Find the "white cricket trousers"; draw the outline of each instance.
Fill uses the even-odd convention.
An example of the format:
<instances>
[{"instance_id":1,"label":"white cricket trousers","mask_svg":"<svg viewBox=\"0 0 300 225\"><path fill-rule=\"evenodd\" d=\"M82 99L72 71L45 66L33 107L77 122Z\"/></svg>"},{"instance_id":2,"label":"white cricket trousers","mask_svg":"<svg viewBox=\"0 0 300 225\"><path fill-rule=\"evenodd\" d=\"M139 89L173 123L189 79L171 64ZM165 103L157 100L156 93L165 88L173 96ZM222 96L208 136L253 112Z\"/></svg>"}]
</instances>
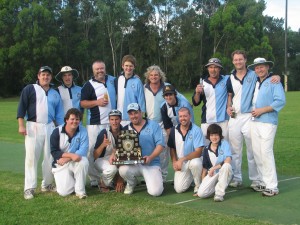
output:
<instances>
[{"instance_id":1,"label":"white cricket trousers","mask_svg":"<svg viewBox=\"0 0 300 225\"><path fill-rule=\"evenodd\" d=\"M167 147L168 137L166 130L162 128L163 132L164 140L165 142L165 146L163 150L160 154L159 156L160 160L160 164L162 173L163 181L165 182L167 181L168 169L170 154L170 150L168 146Z\"/></svg>"},{"instance_id":2,"label":"white cricket trousers","mask_svg":"<svg viewBox=\"0 0 300 225\"><path fill-rule=\"evenodd\" d=\"M42 176L43 178L41 187L43 188L53 183L53 175L51 171L52 167L53 158L50 152L50 136L55 127L54 123L45 124L28 121L26 123L26 130L27 134L25 137L25 180L24 191L28 189L35 189L37 186L37 168L39 159L42 152L44 156L42 164Z\"/></svg>"},{"instance_id":3,"label":"white cricket trousers","mask_svg":"<svg viewBox=\"0 0 300 225\"><path fill-rule=\"evenodd\" d=\"M206 138L207 134L207 127L208 129L209 125L214 124L218 124L222 129L222 134L225 140L229 141L228 136L228 121L226 120L227 121L212 123L211 124L205 123L201 124L201 128L205 141L205 145L207 146L210 142L211 141Z\"/></svg>"},{"instance_id":4,"label":"white cricket trousers","mask_svg":"<svg viewBox=\"0 0 300 225\"><path fill-rule=\"evenodd\" d=\"M94 157L93 152L94 154L94 149L98 134L100 133L102 129L106 129L108 125L109 124L105 124L101 125L86 125L89 139L89 143L88 160L89 162L88 175L91 182L98 182L100 178L100 174L99 173L95 167L94 161Z\"/></svg>"},{"instance_id":5,"label":"white cricket trousers","mask_svg":"<svg viewBox=\"0 0 300 225\"><path fill-rule=\"evenodd\" d=\"M219 196L223 196L225 195L225 191L232 178L233 173L231 165L228 163L224 163L218 173L216 173L212 176L207 175L203 180L198 190L197 195L201 198L205 198L209 197L214 193Z\"/></svg>"},{"instance_id":6,"label":"white cricket trousers","mask_svg":"<svg viewBox=\"0 0 300 225\"><path fill-rule=\"evenodd\" d=\"M163 183L162 175L160 166L153 166L138 164L136 165L123 165L119 167L119 173L122 178L131 186L135 186L136 184L136 177L140 177L141 175L144 179L146 184L148 194L152 195L153 196L160 196L164 190Z\"/></svg>"},{"instance_id":7,"label":"white cricket trousers","mask_svg":"<svg viewBox=\"0 0 300 225\"><path fill-rule=\"evenodd\" d=\"M253 148L254 158L257 165L258 171L266 188L274 191L278 191L278 184L277 175L274 156L273 149L274 140L276 133L277 125L253 121L251 123L252 146Z\"/></svg>"},{"instance_id":8,"label":"white cricket trousers","mask_svg":"<svg viewBox=\"0 0 300 225\"><path fill-rule=\"evenodd\" d=\"M255 162L253 152L251 138L251 113L238 113L236 118L230 118L228 123L229 137L229 141L231 145L232 159L231 163L233 171L233 180L242 183L242 163L243 143L243 139L245 141L247 152L248 170L249 178L252 182L257 183L261 180L258 172L256 163Z\"/></svg>"},{"instance_id":9,"label":"white cricket trousers","mask_svg":"<svg viewBox=\"0 0 300 225\"><path fill-rule=\"evenodd\" d=\"M95 160L95 166L102 179L102 180L106 186L110 186L115 176L118 171L118 169L116 165L111 165L109 162L109 157L102 157L104 158L99 158Z\"/></svg>"},{"instance_id":10,"label":"white cricket trousers","mask_svg":"<svg viewBox=\"0 0 300 225\"><path fill-rule=\"evenodd\" d=\"M52 168L52 171L54 175L57 191L58 194L62 196L66 196L74 192L79 195L86 194L85 189L86 178L88 170L88 163L89 163L86 157L82 157L80 161L78 162L71 161L67 163L62 166L56 164L56 168Z\"/></svg>"},{"instance_id":11,"label":"white cricket trousers","mask_svg":"<svg viewBox=\"0 0 300 225\"><path fill-rule=\"evenodd\" d=\"M185 161L182 165L181 171L175 171L174 176L174 188L177 193L181 193L186 191L190 186L193 181L194 181L195 185L194 191L197 191L201 183L202 163L203 157L199 157L201 158L195 158L191 160Z\"/></svg>"}]
</instances>

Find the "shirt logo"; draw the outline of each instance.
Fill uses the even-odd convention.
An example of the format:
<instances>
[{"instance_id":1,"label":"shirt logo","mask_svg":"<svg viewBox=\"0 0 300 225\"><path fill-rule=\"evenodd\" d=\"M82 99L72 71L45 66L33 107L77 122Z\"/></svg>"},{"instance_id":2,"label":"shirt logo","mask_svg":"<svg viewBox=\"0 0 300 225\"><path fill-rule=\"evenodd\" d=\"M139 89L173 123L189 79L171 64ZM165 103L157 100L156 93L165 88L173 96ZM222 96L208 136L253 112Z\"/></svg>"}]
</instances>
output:
<instances>
[{"instance_id":1,"label":"shirt logo","mask_svg":"<svg viewBox=\"0 0 300 225\"><path fill-rule=\"evenodd\" d=\"M221 149L218 153L220 154L218 155L224 155L224 151L222 150Z\"/></svg>"},{"instance_id":2,"label":"shirt logo","mask_svg":"<svg viewBox=\"0 0 300 225\"><path fill-rule=\"evenodd\" d=\"M247 79L248 84L249 83L253 82L252 81L252 80L249 76Z\"/></svg>"},{"instance_id":3,"label":"shirt logo","mask_svg":"<svg viewBox=\"0 0 300 225\"><path fill-rule=\"evenodd\" d=\"M191 133L188 138L191 140L193 139L193 137Z\"/></svg>"},{"instance_id":4,"label":"shirt logo","mask_svg":"<svg viewBox=\"0 0 300 225\"><path fill-rule=\"evenodd\" d=\"M266 87L268 87L269 86L269 82L265 82L264 85Z\"/></svg>"},{"instance_id":5,"label":"shirt logo","mask_svg":"<svg viewBox=\"0 0 300 225\"><path fill-rule=\"evenodd\" d=\"M80 98L81 97L81 93L77 93L77 97Z\"/></svg>"},{"instance_id":6,"label":"shirt logo","mask_svg":"<svg viewBox=\"0 0 300 225\"><path fill-rule=\"evenodd\" d=\"M76 142L79 143L80 142L80 138L76 138Z\"/></svg>"},{"instance_id":7,"label":"shirt logo","mask_svg":"<svg viewBox=\"0 0 300 225\"><path fill-rule=\"evenodd\" d=\"M146 128L145 131L146 134L150 134L151 130L150 128Z\"/></svg>"},{"instance_id":8,"label":"shirt logo","mask_svg":"<svg viewBox=\"0 0 300 225\"><path fill-rule=\"evenodd\" d=\"M110 84L114 84L114 81L112 80L110 80Z\"/></svg>"},{"instance_id":9,"label":"shirt logo","mask_svg":"<svg viewBox=\"0 0 300 225\"><path fill-rule=\"evenodd\" d=\"M134 83L133 85L132 83L131 88L134 89L136 88Z\"/></svg>"}]
</instances>

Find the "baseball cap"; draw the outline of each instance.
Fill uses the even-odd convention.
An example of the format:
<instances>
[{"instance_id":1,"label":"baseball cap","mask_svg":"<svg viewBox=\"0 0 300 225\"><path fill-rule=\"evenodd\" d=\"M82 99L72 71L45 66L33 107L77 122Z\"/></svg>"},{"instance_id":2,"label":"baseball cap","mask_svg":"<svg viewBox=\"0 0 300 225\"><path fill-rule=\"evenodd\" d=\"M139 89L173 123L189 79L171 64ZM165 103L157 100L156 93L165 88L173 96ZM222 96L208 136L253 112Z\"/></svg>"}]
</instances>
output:
<instances>
[{"instance_id":1,"label":"baseball cap","mask_svg":"<svg viewBox=\"0 0 300 225\"><path fill-rule=\"evenodd\" d=\"M166 85L165 87L164 85L163 92L163 96L167 94L176 94L176 90L174 86L172 85Z\"/></svg>"},{"instance_id":2,"label":"baseball cap","mask_svg":"<svg viewBox=\"0 0 300 225\"><path fill-rule=\"evenodd\" d=\"M139 111L140 109L139 105L137 104L139 103L132 103L130 104L129 104L127 108L127 112L134 110L135 111Z\"/></svg>"},{"instance_id":3,"label":"baseball cap","mask_svg":"<svg viewBox=\"0 0 300 225\"><path fill-rule=\"evenodd\" d=\"M211 65L215 65L221 68L223 68L222 65L221 60L220 60L217 58L211 58L211 60L210 58L208 62L205 66L205 68L206 68Z\"/></svg>"},{"instance_id":4,"label":"baseball cap","mask_svg":"<svg viewBox=\"0 0 300 225\"><path fill-rule=\"evenodd\" d=\"M255 60L254 58L254 63L248 66L249 69L254 70L257 65L259 65L264 64L269 65L270 68L272 68L274 64L272 61L268 61L264 58L256 58Z\"/></svg>"},{"instance_id":5,"label":"baseball cap","mask_svg":"<svg viewBox=\"0 0 300 225\"><path fill-rule=\"evenodd\" d=\"M122 114L119 110L113 109L115 110L111 110L109 113L109 117L112 116L120 116L118 117L122 118Z\"/></svg>"},{"instance_id":6,"label":"baseball cap","mask_svg":"<svg viewBox=\"0 0 300 225\"><path fill-rule=\"evenodd\" d=\"M79 76L79 74L77 70L75 69L73 69L69 66L65 66L61 68L61 70L55 77L56 80L62 82L62 77L64 73L68 72L72 73L73 77L73 80L77 79Z\"/></svg>"},{"instance_id":7,"label":"baseball cap","mask_svg":"<svg viewBox=\"0 0 300 225\"><path fill-rule=\"evenodd\" d=\"M47 71L51 73L52 74L53 73L51 67L47 66L43 66L39 69L39 73L42 72Z\"/></svg>"}]
</instances>

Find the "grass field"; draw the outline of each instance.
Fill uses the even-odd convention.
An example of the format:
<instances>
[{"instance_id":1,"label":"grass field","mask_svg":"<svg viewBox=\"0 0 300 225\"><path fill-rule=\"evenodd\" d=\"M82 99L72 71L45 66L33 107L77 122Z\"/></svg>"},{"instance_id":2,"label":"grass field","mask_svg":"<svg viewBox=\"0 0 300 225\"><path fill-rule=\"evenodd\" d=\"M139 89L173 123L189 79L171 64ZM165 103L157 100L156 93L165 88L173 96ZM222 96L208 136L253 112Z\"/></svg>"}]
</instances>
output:
<instances>
[{"instance_id":1,"label":"grass field","mask_svg":"<svg viewBox=\"0 0 300 225\"><path fill-rule=\"evenodd\" d=\"M134 194L130 196L118 193L100 194L97 189L87 188L88 199L82 200L72 196L63 198L53 193L45 194L38 192L36 197L30 201L24 200L23 195L24 169L24 141L22 136L18 135L18 131L16 116L18 98L0 100L1 117L0 122L0 147L1 151L0 164L0 224L127 224L252 224L300 224L299 208L300 196L299 192L300 184L300 149L299 130L300 120L299 116L300 102L300 92L287 92L287 104L280 114L279 124L274 148L279 181L280 194L272 198L264 198L259 194L254 192L248 188L247 171L246 163L243 162L244 186L238 189L228 188L224 203L216 203L211 199L201 199L192 197L192 190L182 194L176 194L170 181L166 184L163 196L155 198L147 195L145 187L141 184L136 188ZM196 123L200 123L200 107L195 108ZM169 181L173 173L170 167ZM191 93L187 92L186 97L190 99Z\"/></svg>"}]
</instances>

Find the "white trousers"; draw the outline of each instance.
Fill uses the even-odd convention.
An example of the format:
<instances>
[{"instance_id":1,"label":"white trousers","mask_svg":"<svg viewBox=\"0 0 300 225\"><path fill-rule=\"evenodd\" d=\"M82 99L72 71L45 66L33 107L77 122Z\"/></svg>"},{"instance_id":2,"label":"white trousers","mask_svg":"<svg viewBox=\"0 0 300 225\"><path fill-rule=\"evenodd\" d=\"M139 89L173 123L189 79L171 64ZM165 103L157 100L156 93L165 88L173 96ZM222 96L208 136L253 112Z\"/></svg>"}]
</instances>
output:
<instances>
[{"instance_id":1,"label":"white trousers","mask_svg":"<svg viewBox=\"0 0 300 225\"><path fill-rule=\"evenodd\" d=\"M116 165L111 165L108 158L99 158L95 160L95 166L96 168L99 172L102 179L102 180L106 186L110 186L115 176L118 171L118 169Z\"/></svg>"},{"instance_id":2,"label":"white trousers","mask_svg":"<svg viewBox=\"0 0 300 225\"><path fill-rule=\"evenodd\" d=\"M89 163L86 157L82 157L82 158L79 162L75 162L71 161L62 166L58 165L57 164L57 168L52 168L52 171L54 175L57 191L58 194L62 196L66 196L74 192L79 195L86 194L85 189L86 178L88 170L88 163Z\"/></svg>"},{"instance_id":3,"label":"white trousers","mask_svg":"<svg viewBox=\"0 0 300 225\"><path fill-rule=\"evenodd\" d=\"M223 197L225 195L225 191L228 185L232 178L232 174L233 174L231 165L228 163L224 163L219 172L214 174L212 177L208 175L204 178L198 190L197 195L201 198L205 198L210 197L214 192L217 196L218 195Z\"/></svg>"},{"instance_id":4,"label":"white trousers","mask_svg":"<svg viewBox=\"0 0 300 225\"><path fill-rule=\"evenodd\" d=\"M89 163L88 174L90 181L94 181L98 182L100 178L100 175L98 171L96 170L94 162L94 157L93 152L94 154L94 149L98 134L99 134L102 129L106 129L108 125L109 124L105 124L101 125L87 125L87 129L89 140L89 144L88 159Z\"/></svg>"},{"instance_id":5,"label":"white trousers","mask_svg":"<svg viewBox=\"0 0 300 225\"><path fill-rule=\"evenodd\" d=\"M228 122L227 120L222 122L216 123L213 124L218 124L222 129L222 134L225 140L229 141L228 136ZM201 129L204 136L205 141L205 145L207 145L211 142L207 139L206 140L207 132L207 128L212 124L205 123L203 124L201 124Z\"/></svg>"},{"instance_id":6,"label":"white trousers","mask_svg":"<svg viewBox=\"0 0 300 225\"><path fill-rule=\"evenodd\" d=\"M257 166L255 162L253 152L251 138L251 113L246 113L242 114L238 113L236 118L230 118L228 123L229 137L229 141L231 145L232 159L231 163L234 175L233 176L234 181L242 182L242 160L243 144L243 140L245 140L247 150L248 172L250 181L257 183L261 179L258 173Z\"/></svg>"},{"instance_id":7,"label":"white trousers","mask_svg":"<svg viewBox=\"0 0 300 225\"><path fill-rule=\"evenodd\" d=\"M263 185L265 185L267 189L270 189L274 191L278 191L278 184L277 175L274 156L273 149L274 140L277 128L277 125L266 123L256 122L252 121L251 126L252 144L253 148L254 158L257 165L258 171L262 179Z\"/></svg>"},{"instance_id":8,"label":"white trousers","mask_svg":"<svg viewBox=\"0 0 300 225\"><path fill-rule=\"evenodd\" d=\"M50 152L50 136L55 127L54 123L44 124L28 121L27 120L26 126L26 130L27 134L25 137L25 152L26 150L25 159L25 181L24 190L31 189L35 189L37 186L37 168L39 159L42 152L44 156L42 164L42 175L43 179L41 187L45 187L53 183L53 175L51 171L52 167L53 158Z\"/></svg>"},{"instance_id":9,"label":"white trousers","mask_svg":"<svg viewBox=\"0 0 300 225\"><path fill-rule=\"evenodd\" d=\"M165 182L167 181L168 169L170 154L170 150L168 146L167 145L168 137L167 133L165 129L163 129L163 134L165 142L165 147L162 152L161 152L159 156L160 158L160 164L162 173L163 181Z\"/></svg>"},{"instance_id":10,"label":"white trousers","mask_svg":"<svg viewBox=\"0 0 300 225\"><path fill-rule=\"evenodd\" d=\"M181 193L186 191L194 180L195 186L194 190L198 190L199 187L201 182L202 164L203 157L199 157L201 158L195 158L191 160L189 160L183 163L181 171L175 171L174 178L174 188L177 193Z\"/></svg>"},{"instance_id":11,"label":"white trousers","mask_svg":"<svg viewBox=\"0 0 300 225\"><path fill-rule=\"evenodd\" d=\"M144 176L143 177L144 179L147 187L147 191L150 195L155 196L160 196L164 190L161 169L159 166L155 166L143 165L140 164L136 165L123 165L119 167L119 173L122 178L130 185L132 186L136 185L136 177Z\"/></svg>"}]
</instances>

